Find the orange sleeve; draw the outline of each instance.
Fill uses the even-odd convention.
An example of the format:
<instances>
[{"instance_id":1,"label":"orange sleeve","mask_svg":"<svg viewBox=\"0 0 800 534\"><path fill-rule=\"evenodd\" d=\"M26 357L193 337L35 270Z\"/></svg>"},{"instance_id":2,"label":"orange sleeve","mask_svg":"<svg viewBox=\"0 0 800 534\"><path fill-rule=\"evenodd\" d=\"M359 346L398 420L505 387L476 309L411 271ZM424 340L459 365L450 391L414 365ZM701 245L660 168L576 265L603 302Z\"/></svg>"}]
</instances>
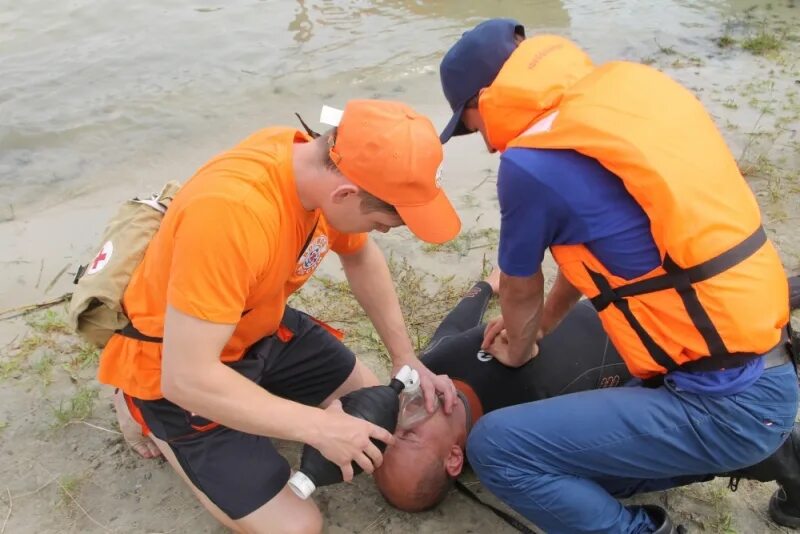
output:
<instances>
[{"instance_id":1,"label":"orange sleeve","mask_svg":"<svg viewBox=\"0 0 800 534\"><path fill-rule=\"evenodd\" d=\"M240 319L252 287L256 286L258 274L263 271L269 258L269 236L254 213L244 204L220 198L206 197L194 201L184 207L176 224L173 253L167 292L167 303L189 315L215 323L236 324Z\"/></svg>"},{"instance_id":2,"label":"orange sleeve","mask_svg":"<svg viewBox=\"0 0 800 534\"><path fill-rule=\"evenodd\" d=\"M366 233L350 234L341 234L337 233L333 238L331 242L331 250L338 254L350 254L359 251L366 243L368 236Z\"/></svg>"}]
</instances>

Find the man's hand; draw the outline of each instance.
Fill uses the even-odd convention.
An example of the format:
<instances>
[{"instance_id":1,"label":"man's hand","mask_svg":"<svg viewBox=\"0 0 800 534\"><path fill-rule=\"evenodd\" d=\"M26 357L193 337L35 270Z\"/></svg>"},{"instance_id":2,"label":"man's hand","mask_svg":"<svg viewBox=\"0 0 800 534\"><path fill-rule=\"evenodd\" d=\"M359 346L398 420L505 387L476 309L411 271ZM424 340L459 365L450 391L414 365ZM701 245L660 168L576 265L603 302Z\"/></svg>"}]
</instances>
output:
<instances>
[{"instance_id":1,"label":"man's hand","mask_svg":"<svg viewBox=\"0 0 800 534\"><path fill-rule=\"evenodd\" d=\"M404 365L408 365L418 371L420 378L420 385L424 396L426 409L430 414L435 410L435 396L440 393L443 397L443 409L446 414L451 414L457 400L457 396L456 389L451 379L446 375L436 375L432 372L417 358L412 356L395 362L393 367L392 376L394 376Z\"/></svg>"},{"instance_id":2,"label":"man's hand","mask_svg":"<svg viewBox=\"0 0 800 534\"><path fill-rule=\"evenodd\" d=\"M351 462L355 461L366 473L371 473L382 464L382 455L380 451L370 438L377 439L389 445L393 444L395 438L388 431L372 423L349 415L344 412L340 400L334 400L325 411L325 415L318 428L317 436L308 443L318 450L326 458L340 467L344 481L348 482L352 481L354 474Z\"/></svg>"},{"instance_id":3,"label":"man's hand","mask_svg":"<svg viewBox=\"0 0 800 534\"><path fill-rule=\"evenodd\" d=\"M508 335L504 327L504 322L502 316L494 319L487 324L482 345L482 349L489 353L500 363L508 367L519 367L525 364L533 358L538 355L538 344L534 341L532 352L529 357L523 360L513 360L510 356ZM541 329L537 335L537 342L543 335Z\"/></svg>"},{"instance_id":4,"label":"man's hand","mask_svg":"<svg viewBox=\"0 0 800 534\"><path fill-rule=\"evenodd\" d=\"M488 350L491 345L495 342L495 338L503 332L505 332L505 325L503 317L500 316L493 319L487 323L484 333L484 339L480 349L489 351ZM506 343L507 345L507 338Z\"/></svg>"}]
</instances>

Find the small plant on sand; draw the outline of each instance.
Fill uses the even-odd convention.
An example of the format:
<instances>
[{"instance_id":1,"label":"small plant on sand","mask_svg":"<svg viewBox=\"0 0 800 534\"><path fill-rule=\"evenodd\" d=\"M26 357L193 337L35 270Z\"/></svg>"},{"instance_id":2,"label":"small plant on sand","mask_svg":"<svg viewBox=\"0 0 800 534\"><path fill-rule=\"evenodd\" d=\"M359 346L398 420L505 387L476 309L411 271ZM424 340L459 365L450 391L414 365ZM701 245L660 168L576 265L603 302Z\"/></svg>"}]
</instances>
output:
<instances>
[{"instance_id":1,"label":"small plant on sand","mask_svg":"<svg viewBox=\"0 0 800 534\"><path fill-rule=\"evenodd\" d=\"M11 358L0 361L0 380L4 380L18 375L21 370L21 359L18 357L11 357Z\"/></svg>"},{"instance_id":2,"label":"small plant on sand","mask_svg":"<svg viewBox=\"0 0 800 534\"><path fill-rule=\"evenodd\" d=\"M742 43L742 48L756 55L767 55L778 51L782 49L784 45L782 37L769 32L766 28L762 28L756 35L745 39Z\"/></svg>"},{"instance_id":3,"label":"small plant on sand","mask_svg":"<svg viewBox=\"0 0 800 534\"><path fill-rule=\"evenodd\" d=\"M480 203L476 196L471 193L467 193L461 197L462 202L462 206L464 209L478 207Z\"/></svg>"},{"instance_id":4,"label":"small plant on sand","mask_svg":"<svg viewBox=\"0 0 800 534\"><path fill-rule=\"evenodd\" d=\"M66 475L57 480L59 497L59 506L63 507L71 518L78 512L78 506L76 501L76 497L80 492L82 486L85 480L85 475Z\"/></svg>"},{"instance_id":5,"label":"small plant on sand","mask_svg":"<svg viewBox=\"0 0 800 534\"><path fill-rule=\"evenodd\" d=\"M78 373L83 369L90 366L94 366L99 361L99 350L94 346L87 343L79 345L74 345L68 355L68 360L62 364L62 368L66 371L74 382L78 380Z\"/></svg>"},{"instance_id":6,"label":"small plant on sand","mask_svg":"<svg viewBox=\"0 0 800 534\"><path fill-rule=\"evenodd\" d=\"M499 238L499 234L496 228L486 228L484 229L474 229L462 232L458 237L444 244L427 244L423 245L423 249L426 253L441 252L455 253L462 257L467 255L470 251L482 248L496 248Z\"/></svg>"},{"instance_id":7,"label":"small plant on sand","mask_svg":"<svg viewBox=\"0 0 800 534\"><path fill-rule=\"evenodd\" d=\"M90 385L84 385L77 391L73 397L66 401L62 400L57 408L53 409L56 420L55 426L61 427L76 421L82 421L91 416L94 407L94 403L98 396L98 390Z\"/></svg>"},{"instance_id":8,"label":"small plant on sand","mask_svg":"<svg viewBox=\"0 0 800 534\"><path fill-rule=\"evenodd\" d=\"M17 357L26 358L34 352L40 347L44 346L50 343L47 337L39 334L29 334L20 342Z\"/></svg>"},{"instance_id":9,"label":"small plant on sand","mask_svg":"<svg viewBox=\"0 0 800 534\"><path fill-rule=\"evenodd\" d=\"M674 47L670 46L663 46L657 41L656 40L656 44L659 50L658 50L661 54L668 55L675 55L678 53L677 52Z\"/></svg>"},{"instance_id":10,"label":"small plant on sand","mask_svg":"<svg viewBox=\"0 0 800 534\"><path fill-rule=\"evenodd\" d=\"M39 377L42 383L45 387L52 383L53 378L52 373L55 362L55 356L51 353L48 352L40 357L38 361L31 366L31 368L35 374Z\"/></svg>"},{"instance_id":11,"label":"small plant on sand","mask_svg":"<svg viewBox=\"0 0 800 534\"><path fill-rule=\"evenodd\" d=\"M736 530L733 526L732 516L730 512L724 512L711 519L707 525L709 531L719 534L738 534Z\"/></svg>"},{"instance_id":12,"label":"small plant on sand","mask_svg":"<svg viewBox=\"0 0 800 534\"><path fill-rule=\"evenodd\" d=\"M730 48L736 44L736 40L728 34L725 34L720 37L713 40L719 48Z\"/></svg>"},{"instance_id":13,"label":"small plant on sand","mask_svg":"<svg viewBox=\"0 0 800 534\"><path fill-rule=\"evenodd\" d=\"M49 309L42 313L31 317L27 322L35 331L45 334L64 333L69 333L69 328L63 317L54 310Z\"/></svg>"}]
</instances>

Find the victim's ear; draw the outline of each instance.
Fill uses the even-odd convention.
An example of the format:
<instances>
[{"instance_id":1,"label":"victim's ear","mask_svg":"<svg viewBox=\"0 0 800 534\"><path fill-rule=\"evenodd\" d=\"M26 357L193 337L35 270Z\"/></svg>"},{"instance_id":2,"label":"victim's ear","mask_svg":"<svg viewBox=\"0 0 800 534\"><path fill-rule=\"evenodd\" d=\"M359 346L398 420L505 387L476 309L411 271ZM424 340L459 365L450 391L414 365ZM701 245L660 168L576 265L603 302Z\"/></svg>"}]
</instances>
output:
<instances>
[{"instance_id":1,"label":"victim's ear","mask_svg":"<svg viewBox=\"0 0 800 534\"><path fill-rule=\"evenodd\" d=\"M337 204L341 203L349 199L351 196L358 195L359 191L358 187L352 184L343 184L336 187L331 193L331 202Z\"/></svg>"},{"instance_id":2,"label":"victim's ear","mask_svg":"<svg viewBox=\"0 0 800 534\"><path fill-rule=\"evenodd\" d=\"M459 445L453 444L450 449L448 455L445 459L445 468L448 475L452 478L459 476L463 468L464 462L464 451Z\"/></svg>"}]
</instances>

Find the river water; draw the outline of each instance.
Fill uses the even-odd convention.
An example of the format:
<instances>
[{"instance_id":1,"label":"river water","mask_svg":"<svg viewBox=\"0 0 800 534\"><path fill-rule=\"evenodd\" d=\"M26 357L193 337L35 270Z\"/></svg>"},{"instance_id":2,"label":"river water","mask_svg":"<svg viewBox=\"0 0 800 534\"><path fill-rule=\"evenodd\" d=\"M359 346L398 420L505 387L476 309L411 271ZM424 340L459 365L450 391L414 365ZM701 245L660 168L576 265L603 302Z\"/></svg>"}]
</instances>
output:
<instances>
[{"instance_id":1,"label":"river water","mask_svg":"<svg viewBox=\"0 0 800 534\"><path fill-rule=\"evenodd\" d=\"M191 1L0 0L0 219L102 188L123 183L156 185L164 179L185 179L206 159L258 128L275 124L296 124L293 111L303 112L314 126L321 103L340 105L349 97L401 98L431 116L438 127L445 123L448 109L438 86L438 64L443 54L462 32L489 16L512 16L525 24L529 35L535 32L553 32L575 38L598 62L614 58L640 59L668 47L678 47L688 55L704 56L726 21L753 3L734 0L663 0L647 2L636 0L433 0L428 2L400 0L267 0ZM472 157L481 144L472 139L449 155L450 160L470 159L458 171L495 166L496 161L483 155ZM790 2L774 3L781 17L798 17ZM736 70L736 60L722 71Z\"/></svg>"}]
</instances>

